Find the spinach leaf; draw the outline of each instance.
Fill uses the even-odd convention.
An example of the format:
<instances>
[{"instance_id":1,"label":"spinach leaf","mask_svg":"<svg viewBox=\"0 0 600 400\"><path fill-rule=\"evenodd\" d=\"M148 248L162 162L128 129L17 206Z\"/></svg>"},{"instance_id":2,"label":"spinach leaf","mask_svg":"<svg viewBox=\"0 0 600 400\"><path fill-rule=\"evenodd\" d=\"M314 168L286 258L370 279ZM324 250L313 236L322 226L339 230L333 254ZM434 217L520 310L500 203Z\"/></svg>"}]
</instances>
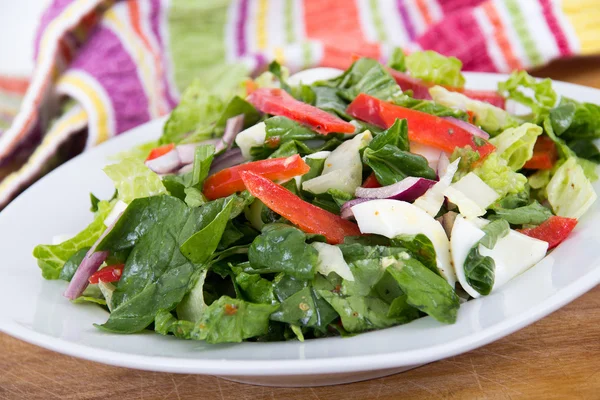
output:
<instances>
[{"instance_id":1,"label":"spinach leaf","mask_svg":"<svg viewBox=\"0 0 600 400\"><path fill-rule=\"evenodd\" d=\"M280 86L282 89L291 94L292 94L292 90L290 86L289 86L284 78L283 74L282 67L277 61L273 61L269 64L268 69L268 71L272 73L279 80ZM287 76L287 71L286 74Z\"/></svg>"},{"instance_id":2,"label":"spinach leaf","mask_svg":"<svg viewBox=\"0 0 600 400\"><path fill-rule=\"evenodd\" d=\"M359 94L364 93L377 98L387 101L392 100L395 96L399 96L402 92L399 86L391 75L376 61L371 59L363 58L356 61L350 69L353 69L355 65L361 63L368 64L359 68L356 72L370 66L358 80L359 75L357 72L354 76L355 80L350 85L341 90L337 93L350 102Z\"/></svg>"},{"instance_id":3,"label":"spinach leaf","mask_svg":"<svg viewBox=\"0 0 600 400\"><path fill-rule=\"evenodd\" d=\"M70 282L77 269L85 257L90 247L84 247L75 253L67 260L59 274L59 279L64 280Z\"/></svg>"},{"instance_id":4,"label":"spinach leaf","mask_svg":"<svg viewBox=\"0 0 600 400\"><path fill-rule=\"evenodd\" d=\"M403 151L409 151L409 145L407 125L407 121L404 119L396 119L394 123L391 127L375 136L367 147L375 151L382 149L386 145L394 146Z\"/></svg>"},{"instance_id":5,"label":"spinach leaf","mask_svg":"<svg viewBox=\"0 0 600 400\"><path fill-rule=\"evenodd\" d=\"M194 263L199 264L206 262L217 248L229 219L233 202L233 196L223 199L219 199L208 203L202 207L201 219L206 220L210 220L210 222L190 237L181 245L180 249L181 253Z\"/></svg>"},{"instance_id":6,"label":"spinach leaf","mask_svg":"<svg viewBox=\"0 0 600 400\"><path fill-rule=\"evenodd\" d=\"M261 119L261 115L254 106L239 96L234 96L225 107L225 108L216 124L217 127L223 130L226 124L228 119L236 116L242 114L244 115L244 127L249 127L254 125ZM221 134L224 132L218 132Z\"/></svg>"},{"instance_id":7,"label":"spinach leaf","mask_svg":"<svg viewBox=\"0 0 600 400\"><path fill-rule=\"evenodd\" d=\"M282 302L280 308L271 315L271 320L282 322L303 327L311 327L323 330L333 321L339 316L336 312L315 290L312 286L308 286L288 297Z\"/></svg>"},{"instance_id":8,"label":"spinach leaf","mask_svg":"<svg viewBox=\"0 0 600 400\"><path fill-rule=\"evenodd\" d=\"M571 125L573 121L575 114L575 105L569 102L565 103L561 103L560 105L550 110L549 114L549 118L552 125L553 130L556 135L562 135Z\"/></svg>"},{"instance_id":9,"label":"spinach leaf","mask_svg":"<svg viewBox=\"0 0 600 400\"><path fill-rule=\"evenodd\" d=\"M423 177L429 179L436 179L436 174L434 170L430 168L426 159L422 156L398 149L398 147L387 144L380 149L375 151L369 148L365 149L363 155L363 162L373 169L379 183L383 186L390 185L400 181L409 176Z\"/></svg>"},{"instance_id":10,"label":"spinach leaf","mask_svg":"<svg viewBox=\"0 0 600 400\"><path fill-rule=\"evenodd\" d=\"M91 202L90 211L93 212L97 212L98 210L98 204L100 203L100 199L96 197L93 193L90 193L90 204Z\"/></svg>"},{"instance_id":11,"label":"spinach leaf","mask_svg":"<svg viewBox=\"0 0 600 400\"><path fill-rule=\"evenodd\" d=\"M317 292L326 300L341 317L342 324L345 330L352 333L364 332L364 331L384 328L403 323L409 322L409 319L403 316L399 317L389 317L390 305L376 297L351 295L353 296L340 296L324 289Z\"/></svg>"},{"instance_id":12,"label":"spinach leaf","mask_svg":"<svg viewBox=\"0 0 600 400\"><path fill-rule=\"evenodd\" d=\"M265 120L266 140L264 141L272 143L274 142L281 143L296 140L302 141L312 139L318 137L316 133L310 129L288 118L280 116L275 116Z\"/></svg>"},{"instance_id":13,"label":"spinach leaf","mask_svg":"<svg viewBox=\"0 0 600 400\"><path fill-rule=\"evenodd\" d=\"M195 323L178 320L166 310L159 310L155 324L155 330L164 335L172 333L178 337L186 339L203 340L209 343L232 343L267 334L269 325L269 315L279 307L277 305L255 304L238 299L234 299L227 296L222 296L205 309L199 321Z\"/></svg>"},{"instance_id":14,"label":"spinach leaf","mask_svg":"<svg viewBox=\"0 0 600 400\"><path fill-rule=\"evenodd\" d=\"M195 274L190 281L190 284L188 285L191 289L183 298L181 302L177 305L176 310L177 317L181 320L195 322L200 319L204 310L207 306L204 297L204 286L208 270L204 269Z\"/></svg>"},{"instance_id":15,"label":"spinach leaf","mask_svg":"<svg viewBox=\"0 0 600 400\"><path fill-rule=\"evenodd\" d=\"M425 234L419 234L415 235L402 235L395 237L392 241L393 245L404 248L416 259L433 272L441 276L437 266L436 255L435 249L430 239Z\"/></svg>"},{"instance_id":16,"label":"spinach leaf","mask_svg":"<svg viewBox=\"0 0 600 400\"><path fill-rule=\"evenodd\" d=\"M133 201L113 229L115 235L111 237L112 231L100 245L107 250L123 249L133 246L120 279L112 296L112 312L108 320L101 328L108 331L127 333L137 332L148 326L154 319L159 310L172 310L181 302L189 287L195 273L202 269L202 265L192 262L180 251L180 247L197 232L203 232L219 215L224 208L231 207L231 199L220 199L197 208L189 208L182 201L170 196L150 197ZM220 239L220 233L215 231L214 234L219 236L215 239L214 248ZM139 210L139 204L145 205Z\"/></svg>"},{"instance_id":17,"label":"spinach leaf","mask_svg":"<svg viewBox=\"0 0 600 400\"><path fill-rule=\"evenodd\" d=\"M513 225L521 225L525 224L532 225L538 225L545 221L553 215L549 209L543 206L539 202L535 201L528 205L512 209L498 208L494 209L495 214L492 218L500 218Z\"/></svg>"},{"instance_id":18,"label":"spinach leaf","mask_svg":"<svg viewBox=\"0 0 600 400\"><path fill-rule=\"evenodd\" d=\"M252 243L249 250L248 257L252 268L258 272L263 273L272 273L283 272L299 279L312 279L315 275L318 258L318 251L306 243L306 235L298 229L284 224L273 224L264 226L262 233Z\"/></svg>"},{"instance_id":19,"label":"spinach leaf","mask_svg":"<svg viewBox=\"0 0 600 400\"><path fill-rule=\"evenodd\" d=\"M388 313L388 317L393 318L401 319L406 323L411 321L420 317L419 310L408 303L408 295L402 294L394 299L391 303L389 307Z\"/></svg>"},{"instance_id":20,"label":"spinach leaf","mask_svg":"<svg viewBox=\"0 0 600 400\"><path fill-rule=\"evenodd\" d=\"M600 152L595 144L592 140L584 139L579 139L568 142L568 145L578 157L589 160L595 163L600 163Z\"/></svg>"},{"instance_id":21,"label":"spinach leaf","mask_svg":"<svg viewBox=\"0 0 600 400\"><path fill-rule=\"evenodd\" d=\"M435 102L428 100L416 99L406 94L395 97L392 102L397 105L441 117L452 117L466 121L468 120L469 116L465 111L458 109L447 107Z\"/></svg>"},{"instance_id":22,"label":"spinach leaf","mask_svg":"<svg viewBox=\"0 0 600 400\"><path fill-rule=\"evenodd\" d=\"M344 258L347 263L352 263L358 260L373 259L379 259L383 257L406 255L408 256L407 249L400 247L391 247L388 245L368 245L361 241L356 243L338 245L343 254Z\"/></svg>"},{"instance_id":23,"label":"spinach leaf","mask_svg":"<svg viewBox=\"0 0 600 400\"><path fill-rule=\"evenodd\" d=\"M474 288L479 293L483 295L488 295L491 291L493 287L495 278L495 262L490 256L481 256L479 249L479 242L472 247L467 256L464 263L464 271L468 284Z\"/></svg>"},{"instance_id":24,"label":"spinach leaf","mask_svg":"<svg viewBox=\"0 0 600 400\"><path fill-rule=\"evenodd\" d=\"M254 303L269 304L274 304L276 302L273 290L273 283L257 274L249 274L245 272L239 267L233 267L232 269L236 275L235 276L235 281L244 297L247 300Z\"/></svg>"},{"instance_id":25,"label":"spinach leaf","mask_svg":"<svg viewBox=\"0 0 600 400\"><path fill-rule=\"evenodd\" d=\"M350 269L354 277L354 281L350 281L344 280L342 286L342 293L345 295L366 296L370 294L373 288L383 277L385 270L382 266L381 258L373 258L369 259L357 260L349 264Z\"/></svg>"},{"instance_id":26,"label":"spinach leaf","mask_svg":"<svg viewBox=\"0 0 600 400\"><path fill-rule=\"evenodd\" d=\"M338 89L334 87L315 85L311 88L315 96L314 105L323 110L337 115L341 118L348 120L352 119L346 112L348 103L337 94Z\"/></svg>"},{"instance_id":27,"label":"spinach leaf","mask_svg":"<svg viewBox=\"0 0 600 400\"><path fill-rule=\"evenodd\" d=\"M455 323L459 306L459 300L453 288L441 277L437 275L415 259L409 258L410 259L393 260L387 271L395 278L403 292L407 295L406 302L410 305L431 316L440 322L449 323Z\"/></svg>"},{"instance_id":28,"label":"spinach leaf","mask_svg":"<svg viewBox=\"0 0 600 400\"><path fill-rule=\"evenodd\" d=\"M294 294L300 291L304 288L308 286L308 282L304 280L297 279L289 275L283 273L279 273L275 278L273 282L273 290L274 294L279 302L284 302L288 298Z\"/></svg>"},{"instance_id":29,"label":"spinach leaf","mask_svg":"<svg viewBox=\"0 0 600 400\"><path fill-rule=\"evenodd\" d=\"M565 130L556 129L556 114L552 120L555 133L568 142L577 139L593 139L600 138L600 106L590 103L583 103L567 98L562 98L561 104L558 108L568 107L569 105L574 106L574 114L571 122Z\"/></svg>"}]
</instances>

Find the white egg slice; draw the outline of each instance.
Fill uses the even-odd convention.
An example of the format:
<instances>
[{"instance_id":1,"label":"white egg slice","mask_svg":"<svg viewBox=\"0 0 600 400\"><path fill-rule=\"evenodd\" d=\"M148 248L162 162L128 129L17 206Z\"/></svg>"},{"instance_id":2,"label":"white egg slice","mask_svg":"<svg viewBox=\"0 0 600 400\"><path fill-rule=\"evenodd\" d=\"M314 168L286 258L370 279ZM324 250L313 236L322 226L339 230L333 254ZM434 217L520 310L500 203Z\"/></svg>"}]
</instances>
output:
<instances>
[{"instance_id":1,"label":"white egg slice","mask_svg":"<svg viewBox=\"0 0 600 400\"><path fill-rule=\"evenodd\" d=\"M453 288L456 282L456 275L450 260L450 245L446 234L441 224L420 208L409 203L396 200L380 199L360 203L351 208L362 233L369 233L378 234L390 238L405 234L410 235L423 234L429 238L433 245L436 252L436 260L439 271Z\"/></svg>"},{"instance_id":2,"label":"white egg slice","mask_svg":"<svg viewBox=\"0 0 600 400\"><path fill-rule=\"evenodd\" d=\"M238 134L235 139L235 143L237 144L241 151L244 158L248 160L252 158L250 154L250 148L257 146L261 146L264 144L266 136L266 126L264 122L261 122L248 128L239 133Z\"/></svg>"},{"instance_id":3,"label":"white egg slice","mask_svg":"<svg viewBox=\"0 0 600 400\"><path fill-rule=\"evenodd\" d=\"M511 229L508 235L498 241L492 250L480 245L479 250L481 255L491 257L495 263L495 278L492 292L496 290L515 277L526 271L545 257L549 243L529 237ZM452 259L458 280L467 293L475 298L482 296L468 284L464 270L464 263L470 250L485 234L477 225L484 225L480 222L469 221L459 214L455 221L452 231L450 244Z\"/></svg>"}]
</instances>

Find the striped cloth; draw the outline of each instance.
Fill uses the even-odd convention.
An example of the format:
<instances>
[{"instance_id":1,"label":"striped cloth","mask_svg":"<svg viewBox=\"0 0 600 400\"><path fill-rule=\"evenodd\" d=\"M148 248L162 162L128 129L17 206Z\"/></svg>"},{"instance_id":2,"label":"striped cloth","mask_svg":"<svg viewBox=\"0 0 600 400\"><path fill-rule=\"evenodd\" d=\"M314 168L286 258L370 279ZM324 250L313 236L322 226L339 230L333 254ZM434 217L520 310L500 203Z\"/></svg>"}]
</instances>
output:
<instances>
[{"instance_id":1,"label":"striped cloth","mask_svg":"<svg viewBox=\"0 0 600 400\"><path fill-rule=\"evenodd\" d=\"M0 177L6 176L0 184L0 208L29 184L72 154L96 145L149 120L165 115L175 106L182 91L194 78L218 69L224 63L242 62L256 72L274 58L294 71L313 66L347 67L354 53L385 61L396 46L409 51L429 49L461 58L465 70L506 72L537 67L557 58L598 53L600 49L600 0L194 0L54 0L42 17L35 46L36 69L29 83L0 78Z\"/></svg>"}]
</instances>

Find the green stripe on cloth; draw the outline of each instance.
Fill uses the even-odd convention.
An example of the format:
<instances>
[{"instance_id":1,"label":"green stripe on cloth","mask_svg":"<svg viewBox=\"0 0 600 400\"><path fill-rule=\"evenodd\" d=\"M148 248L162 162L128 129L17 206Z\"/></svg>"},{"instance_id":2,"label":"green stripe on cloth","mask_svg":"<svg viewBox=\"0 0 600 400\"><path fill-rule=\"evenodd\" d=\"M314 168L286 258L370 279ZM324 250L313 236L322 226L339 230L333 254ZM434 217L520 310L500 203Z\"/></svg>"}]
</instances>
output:
<instances>
[{"instance_id":1,"label":"green stripe on cloth","mask_svg":"<svg viewBox=\"0 0 600 400\"><path fill-rule=\"evenodd\" d=\"M225 27L230 0L171 0L168 17L169 41L169 48L174 69L173 74L177 88L182 92L194 79L214 72L225 63Z\"/></svg>"},{"instance_id":2,"label":"green stripe on cloth","mask_svg":"<svg viewBox=\"0 0 600 400\"><path fill-rule=\"evenodd\" d=\"M387 34L384 27L384 23L381 17L380 13L378 0L369 0L369 7L371 12L373 24L377 33L378 41L383 43L387 42Z\"/></svg>"},{"instance_id":3,"label":"green stripe on cloth","mask_svg":"<svg viewBox=\"0 0 600 400\"><path fill-rule=\"evenodd\" d=\"M294 43L296 40L294 26L294 0L285 0L284 9L284 21L285 37L285 41L287 44Z\"/></svg>"},{"instance_id":4,"label":"green stripe on cloth","mask_svg":"<svg viewBox=\"0 0 600 400\"><path fill-rule=\"evenodd\" d=\"M542 58L537 48L528 28L528 22L522 13L517 0L506 0L505 3L508 11L512 20L512 24L522 44L528 58L533 65L538 65L543 63Z\"/></svg>"}]
</instances>

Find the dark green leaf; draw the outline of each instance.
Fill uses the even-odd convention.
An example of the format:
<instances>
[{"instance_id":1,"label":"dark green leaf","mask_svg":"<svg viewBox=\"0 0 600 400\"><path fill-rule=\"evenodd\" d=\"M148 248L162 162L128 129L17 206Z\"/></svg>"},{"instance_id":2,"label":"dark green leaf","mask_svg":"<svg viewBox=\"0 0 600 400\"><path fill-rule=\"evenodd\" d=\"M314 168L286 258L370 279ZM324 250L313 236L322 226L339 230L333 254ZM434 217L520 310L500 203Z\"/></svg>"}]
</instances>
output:
<instances>
[{"instance_id":1,"label":"dark green leaf","mask_svg":"<svg viewBox=\"0 0 600 400\"><path fill-rule=\"evenodd\" d=\"M434 170L430 168L427 161L423 156L404 151L392 145L386 144L380 149L376 151L369 148L365 149L363 156L363 162L373 169L379 183L383 186L390 185L400 181L409 176L422 177L429 179L436 179L436 174Z\"/></svg>"},{"instance_id":2,"label":"dark green leaf","mask_svg":"<svg viewBox=\"0 0 600 400\"><path fill-rule=\"evenodd\" d=\"M271 72L274 76L278 78L280 85L281 88L287 92L291 94L292 92L291 88L290 87L285 80L282 75L282 68L280 64L276 61L272 61L269 65L268 68L269 72Z\"/></svg>"},{"instance_id":3,"label":"dark green leaf","mask_svg":"<svg viewBox=\"0 0 600 400\"><path fill-rule=\"evenodd\" d=\"M395 278L403 292L407 295L406 302L410 305L433 317L440 322L449 323L455 323L459 306L459 300L453 288L442 278L434 273L418 261L413 259L403 260L395 260L386 270Z\"/></svg>"},{"instance_id":4,"label":"dark green leaf","mask_svg":"<svg viewBox=\"0 0 600 400\"><path fill-rule=\"evenodd\" d=\"M90 200L91 204L90 211L95 212L99 211L98 210L98 204L100 201L100 199L96 197L93 193L90 193Z\"/></svg>"},{"instance_id":5,"label":"dark green leaf","mask_svg":"<svg viewBox=\"0 0 600 400\"><path fill-rule=\"evenodd\" d=\"M234 267L233 269L236 274L235 279L236 284L238 285L245 299L254 303L269 304L273 304L276 302L273 291L273 283L257 274L250 274L246 273L239 267Z\"/></svg>"},{"instance_id":6,"label":"dark green leaf","mask_svg":"<svg viewBox=\"0 0 600 400\"><path fill-rule=\"evenodd\" d=\"M396 119L393 125L386 130L376 135L368 146L368 147L374 151L380 150L386 145L392 145L403 151L409 151L409 147L407 123L405 119L402 120Z\"/></svg>"},{"instance_id":7,"label":"dark green leaf","mask_svg":"<svg viewBox=\"0 0 600 400\"><path fill-rule=\"evenodd\" d=\"M312 279L315 274L318 257L318 251L306 243L306 235L298 229L288 225L278 224L264 226L262 234L255 239L249 249L248 257L252 268L261 273L272 273L283 272L300 279Z\"/></svg>"},{"instance_id":8,"label":"dark green leaf","mask_svg":"<svg viewBox=\"0 0 600 400\"><path fill-rule=\"evenodd\" d=\"M479 293L483 295L488 295L491 291L493 287L495 278L495 262L490 256L482 256L479 251L479 241L469 252L464 263L464 271L468 284L472 287Z\"/></svg>"},{"instance_id":9,"label":"dark green leaf","mask_svg":"<svg viewBox=\"0 0 600 400\"><path fill-rule=\"evenodd\" d=\"M595 144L592 140L584 139L580 139L571 141L567 144L575 153L578 157L592 161L596 163L600 163L600 152Z\"/></svg>"},{"instance_id":10,"label":"dark green leaf","mask_svg":"<svg viewBox=\"0 0 600 400\"><path fill-rule=\"evenodd\" d=\"M416 235L402 235L395 237L392 241L393 245L396 246L406 248L409 253L416 259L433 272L441 276L437 266L435 249L430 239L425 234L418 234Z\"/></svg>"},{"instance_id":11,"label":"dark green leaf","mask_svg":"<svg viewBox=\"0 0 600 400\"><path fill-rule=\"evenodd\" d=\"M244 127L249 127L254 125L261 119L261 114L256 110L254 106L245 100L238 96L234 96L226 106L224 110L216 124L217 127L224 128L228 119L236 116L242 114L244 115Z\"/></svg>"},{"instance_id":12,"label":"dark green leaf","mask_svg":"<svg viewBox=\"0 0 600 400\"><path fill-rule=\"evenodd\" d=\"M575 114L575 105L572 103L564 103L550 110L549 116L552 126L553 130L556 135L561 135L569 128L573 121Z\"/></svg>"},{"instance_id":13,"label":"dark green leaf","mask_svg":"<svg viewBox=\"0 0 600 400\"><path fill-rule=\"evenodd\" d=\"M338 89L334 87L322 86L317 85L312 87L313 92L315 96L314 105L323 110L335 114L344 119L349 120L352 118L345 112L349 103L340 97L337 93Z\"/></svg>"},{"instance_id":14,"label":"dark green leaf","mask_svg":"<svg viewBox=\"0 0 600 400\"><path fill-rule=\"evenodd\" d=\"M286 298L282 303L278 311L274 312L271 316L271 320L297 325L303 327L313 327L323 329L339 316L332 307L317 294L313 288L309 286L304 288L292 295Z\"/></svg>"},{"instance_id":15,"label":"dark green leaf","mask_svg":"<svg viewBox=\"0 0 600 400\"><path fill-rule=\"evenodd\" d=\"M388 66L393 69L402 72L406 72L406 57L404 51L400 48L395 48L390 57L388 62Z\"/></svg>"},{"instance_id":16,"label":"dark green leaf","mask_svg":"<svg viewBox=\"0 0 600 400\"><path fill-rule=\"evenodd\" d=\"M289 141L297 140L302 141L316 138L318 135L310 129L288 118L280 116L275 116L265 120L266 130L266 140L271 139L276 139L282 144Z\"/></svg>"}]
</instances>

